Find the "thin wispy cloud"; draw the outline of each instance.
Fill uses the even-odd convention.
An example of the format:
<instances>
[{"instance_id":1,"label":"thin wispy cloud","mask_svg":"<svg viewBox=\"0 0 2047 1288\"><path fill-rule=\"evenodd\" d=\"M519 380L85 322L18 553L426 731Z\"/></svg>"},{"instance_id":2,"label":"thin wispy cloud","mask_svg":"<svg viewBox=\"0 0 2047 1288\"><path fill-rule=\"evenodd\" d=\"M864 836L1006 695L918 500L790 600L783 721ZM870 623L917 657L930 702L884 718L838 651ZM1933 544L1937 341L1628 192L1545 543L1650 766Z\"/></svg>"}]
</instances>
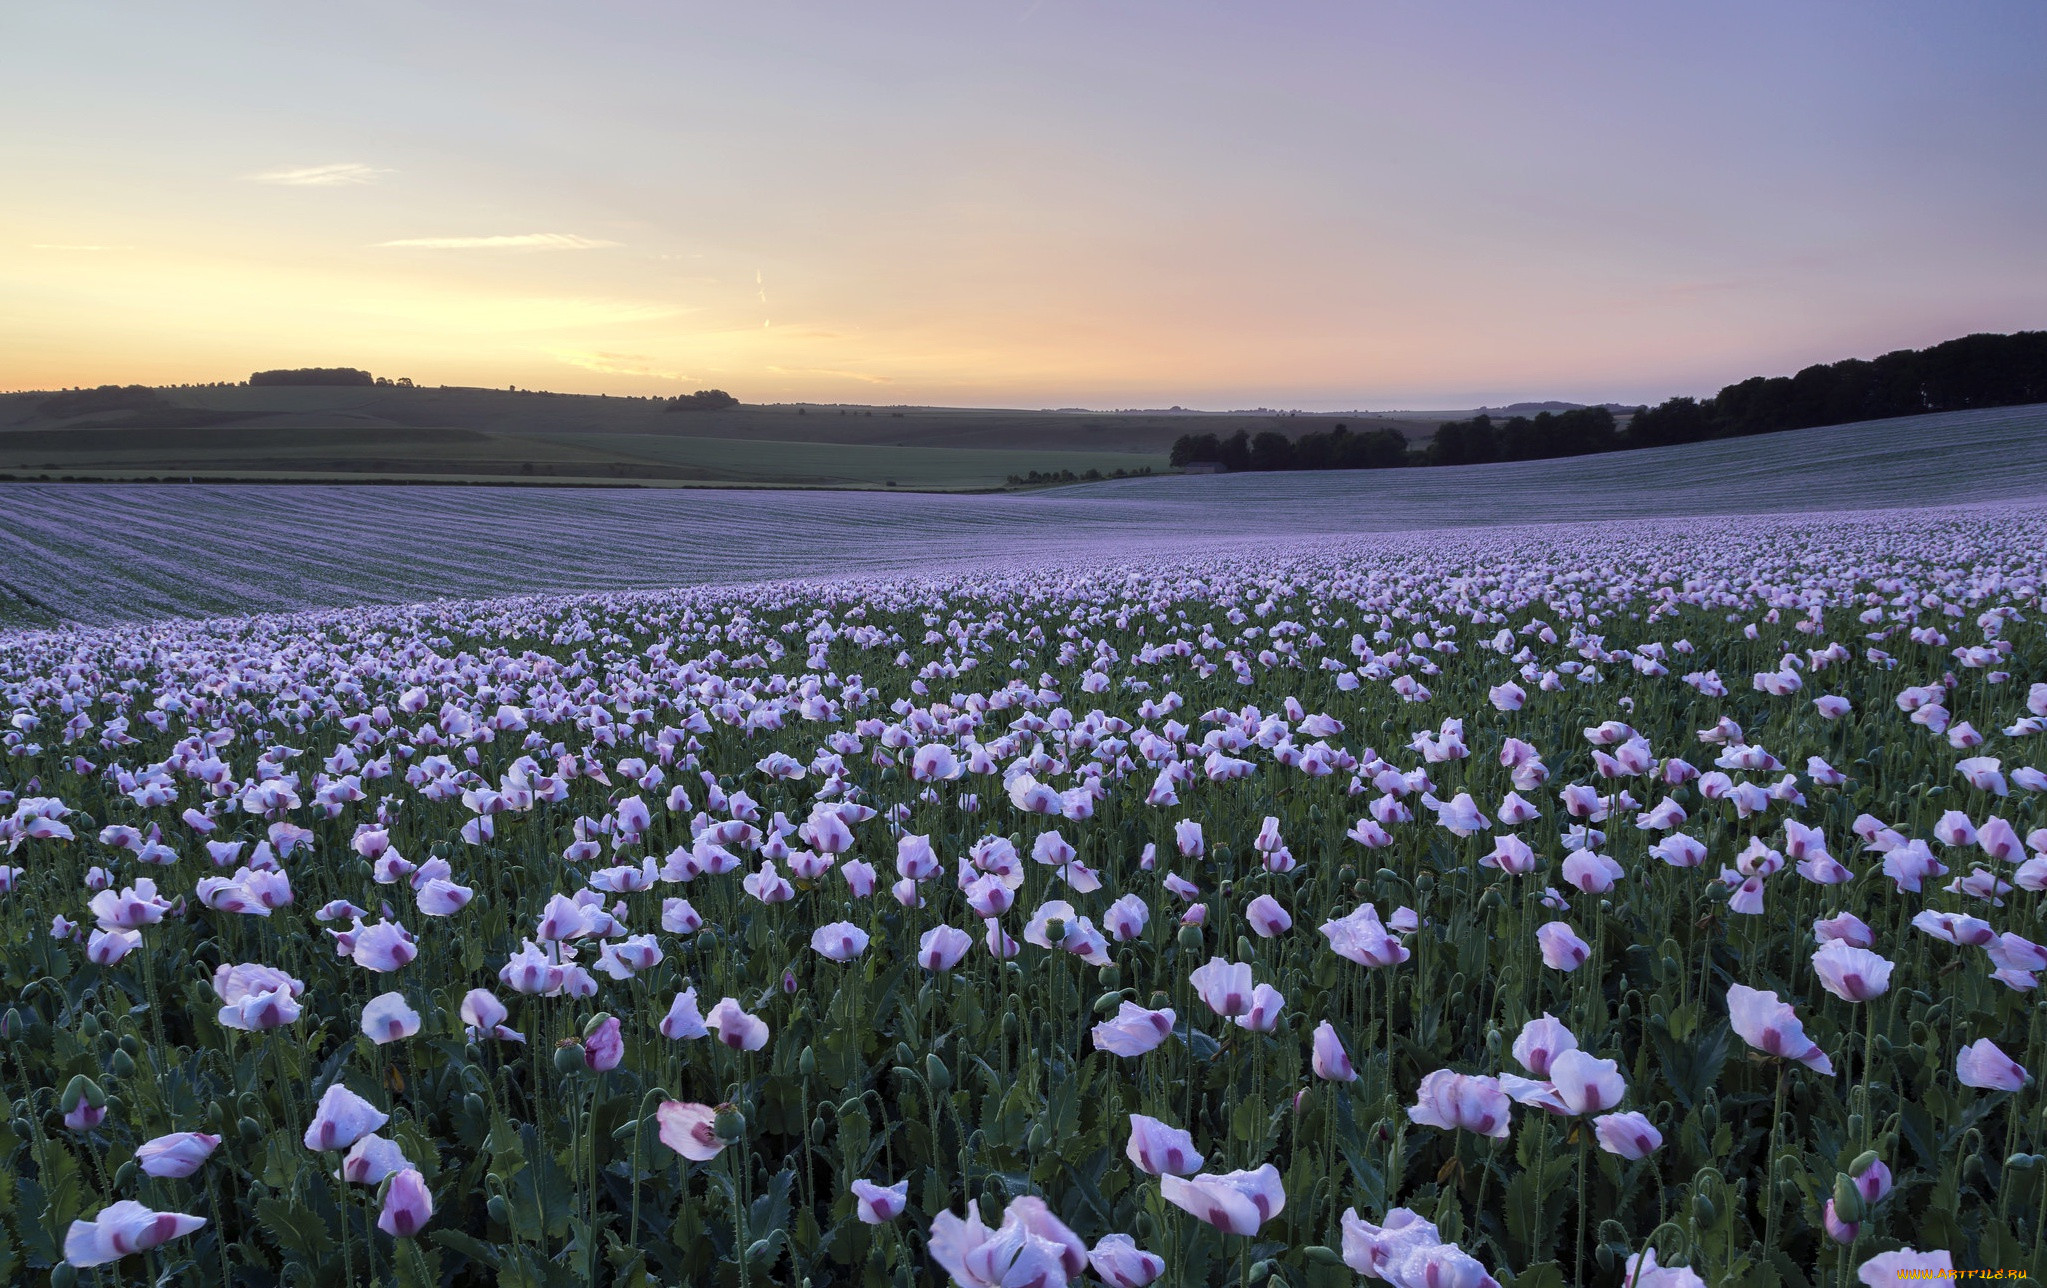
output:
<instances>
[{"instance_id":1,"label":"thin wispy cloud","mask_svg":"<svg viewBox=\"0 0 2047 1288\"><path fill-rule=\"evenodd\" d=\"M555 355L561 360L573 366L600 373L645 376L668 380L684 380L692 378L681 373L661 368L654 359L646 355L609 352L563 352Z\"/></svg>"},{"instance_id":2,"label":"thin wispy cloud","mask_svg":"<svg viewBox=\"0 0 2047 1288\"><path fill-rule=\"evenodd\" d=\"M54 243L31 243L31 249L66 252L98 252L133 249L132 246L120 245L74 244Z\"/></svg>"},{"instance_id":3,"label":"thin wispy cloud","mask_svg":"<svg viewBox=\"0 0 2047 1288\"><path fill-rule=\"evenodd\" d=\"M391 171L355 162L347 162L311 166L282 168L249 176L252 181L287 186L348 186L375 183L380 176Z\"/></svg>"},{"instance_id":4,"label":"thin wispy cloud","mask_svg":"<svg viewBox=\"0 0 2047 1288\"><path fill-rule=\"evenodd\" d=\"M561 233L530 233L513 235L424 237L396 239L377 243L380 248L473 249L585 250L618 246L618 242Z\"/></svg>"}]
</instances>

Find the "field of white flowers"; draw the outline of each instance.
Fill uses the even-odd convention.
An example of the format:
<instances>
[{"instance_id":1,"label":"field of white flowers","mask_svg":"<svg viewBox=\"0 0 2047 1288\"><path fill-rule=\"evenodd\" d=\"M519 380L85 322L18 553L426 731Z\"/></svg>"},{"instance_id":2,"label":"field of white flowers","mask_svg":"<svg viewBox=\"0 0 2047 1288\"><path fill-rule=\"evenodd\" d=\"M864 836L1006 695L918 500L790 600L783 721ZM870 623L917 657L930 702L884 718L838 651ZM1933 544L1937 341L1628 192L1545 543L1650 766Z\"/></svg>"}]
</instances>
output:
<instances>
[{"instance_id":1,"label":"field of white flowers","mask_svg":"<svg viewBox=\"0 0 2047 1288\"><path fill-rule=\"evenodd\" d=\"M2047 1019L2038 995L2047 857L2047 507L2007 506L1830 516L1618 522L1292 541L1250 553L1148 557L1100 534L1041 568L380 608L0 634L0 1280L11 1283L310 1285L1178 1285L1830 1288L1946 1266L2047 1272ZM606 556L630 563L650 535L620 527Z\"/></svg>"}]
</instances>

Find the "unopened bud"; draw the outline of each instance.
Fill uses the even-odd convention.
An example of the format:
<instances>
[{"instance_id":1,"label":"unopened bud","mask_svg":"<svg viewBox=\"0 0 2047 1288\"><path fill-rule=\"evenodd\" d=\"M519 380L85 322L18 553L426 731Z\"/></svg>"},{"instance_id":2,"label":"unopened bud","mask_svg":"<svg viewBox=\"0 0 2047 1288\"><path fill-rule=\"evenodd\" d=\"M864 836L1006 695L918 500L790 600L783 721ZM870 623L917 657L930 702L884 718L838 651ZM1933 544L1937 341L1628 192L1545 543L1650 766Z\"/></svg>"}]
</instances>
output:
<instances>
[{"instance_id":1,"label":"unopened bud","mask_svg":"<svg viewBox=\"0 0 2047 1288\"><path fill-rule=\"evenodd\" d=\"M728 1144L734 1143L743 1138L746 1132L746 1119L736 1106L724 1102L717 1107L713 1125L715 1133L720 1140Z\"/></svg>"}]
</instances>

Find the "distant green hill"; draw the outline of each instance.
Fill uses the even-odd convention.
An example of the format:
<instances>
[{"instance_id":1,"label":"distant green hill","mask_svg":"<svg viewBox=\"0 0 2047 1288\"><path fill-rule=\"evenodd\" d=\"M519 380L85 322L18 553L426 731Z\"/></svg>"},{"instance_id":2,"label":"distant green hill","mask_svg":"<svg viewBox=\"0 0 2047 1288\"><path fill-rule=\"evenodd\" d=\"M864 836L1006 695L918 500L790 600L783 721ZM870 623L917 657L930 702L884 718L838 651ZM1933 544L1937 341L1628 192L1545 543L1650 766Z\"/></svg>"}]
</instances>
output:
<instances>
[{"instance_id":1,"label":"distant green hill","mask_svg":"<svg viewBox=\"0 0 2047 1288\"><path fill-rule=\"evenodd\" d=\"M22 479L287 479L447 481L970 490L1004 488L1012 481L1105 478L1166 471L1170 445L1189 430L1300 433L1338 421L1399 427L1412 439L1427 437L1435 420L1169 412L1132 413L737 403L713 389L675 400L450 387L379 381L353 368L263 373L252 383L151 389L138 386L0 395L0 476Z\"/></svg>"}]
</instances>

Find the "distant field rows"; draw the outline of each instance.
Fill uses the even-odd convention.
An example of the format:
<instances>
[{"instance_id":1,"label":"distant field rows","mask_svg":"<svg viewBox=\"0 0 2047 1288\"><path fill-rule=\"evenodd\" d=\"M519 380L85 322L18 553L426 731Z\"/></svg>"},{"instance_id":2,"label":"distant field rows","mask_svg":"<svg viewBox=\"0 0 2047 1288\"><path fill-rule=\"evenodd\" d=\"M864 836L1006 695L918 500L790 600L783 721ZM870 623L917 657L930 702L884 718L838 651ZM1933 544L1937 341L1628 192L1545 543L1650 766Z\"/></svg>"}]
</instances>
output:
<instances>
[{"instance_id":1,"label":"distant field rows","mask_svg":"<svg viewBox=\"0 0 2047 1288\"><path fill-rule=\"evenodd\" d=\"M0 484L0 621L33 626L61 620L92 623L542 591L577 591L1055 562L1085 554L1186 551L1270 540L1300 546L1348 534L1523 523L1950 506L2047 496L2047 406L1947 414L1572 460L1444 469L1151 478L1004 496L303 485Z\"/></svg>"}]
</instances>

